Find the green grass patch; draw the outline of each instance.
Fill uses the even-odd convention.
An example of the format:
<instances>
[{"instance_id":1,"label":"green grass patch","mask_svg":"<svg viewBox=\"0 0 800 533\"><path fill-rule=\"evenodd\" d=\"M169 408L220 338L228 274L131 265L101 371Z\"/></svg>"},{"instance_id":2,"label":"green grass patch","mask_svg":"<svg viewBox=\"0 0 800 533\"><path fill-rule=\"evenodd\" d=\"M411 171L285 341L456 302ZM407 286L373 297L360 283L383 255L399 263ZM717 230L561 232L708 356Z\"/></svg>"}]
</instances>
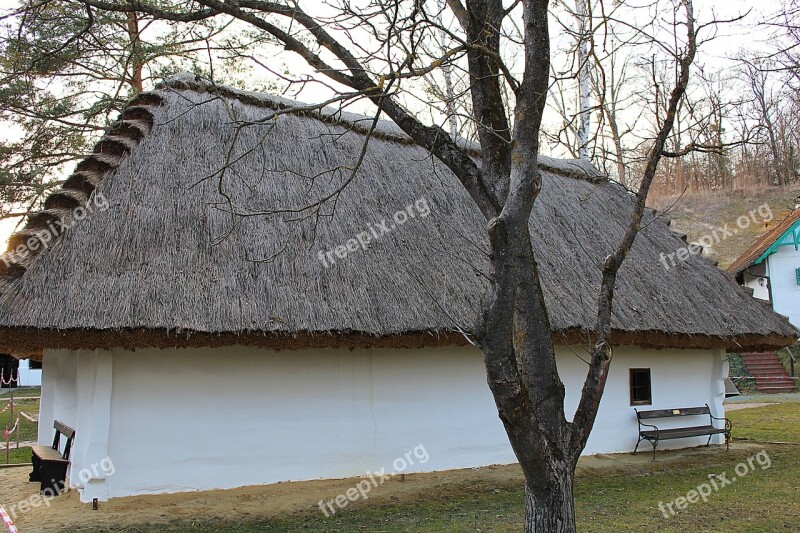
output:
<instances>
[{"instance_id":1,"label":"green grass patch","mask_svg":"<svg viewBox=\"0 0 800 533\"><path fill-rule=\"evenodd\" d=\"M30 462L30 448L21 448L18 450L14 449L17 441L24 442L37 440L38 430L37 424L19 415L20 410L38 419L39 408L40 404L39 400L33 400L17 399L15 393L15 404L13 414L10 409L0 414L0 430L13 427L19 417L18 434L16 432L12 435L10 443L11 448L10 457L10 461L7 461L5 440L0 439L0 464L8 464L26 463ZM0 401L0 409L4 408L8 405L8 401Z\"/></svg>"},{"instance_id":2,"label":"green grass patch","mask_svg":"<svg viewBox=\"0 0 800 533\"><path fill-rule=\"evenodd\" d=\"M20 418L18 428L20 441L29 441L36 440L38 431L36 424L19 415L19 410L38 419L39 407L39 400L31 400L15 399L15 404L12 416L11 408L0 415L0 428L4 429L14 425L17 418ZM5 408L8 402L4 401L0 401L0 409ZM16 441L16 432L12 438Z\"/></svg>"},{"instance_id":3,"label":"green grass patch","mask_svg":"<svg viewBox=\"0 0 800 533\"><path fill-rule=\"evenodd\" d=\"M36 396L40 396L41 392L41 387L18 387L20 388L8 389L0 389L0 398L9 397L13 393L14 397Z\"/></svg>"},{"instance_id":4,"label":"green grass patch","mask_svg":"<svg viewBox=\"0 0 800 533\"><path fill-rule=\"evenodd\" d=\"M7 463L7 454L4 440L0 446L0 464L22 464L31 462L31 447L21 447L18 449L15 448L15 444L11 442L8 456L9 454L9 460Z\"/></svg>"},{"instance_id":5,"label":"green grass patch","mask_svg":"<svg viewBox=\"0 0 800 533\"><path fill-rule=\"evenodd\" d=\"M733 422L733 437L753 440L779 442L795 442L800 443L800 402L787 402L758 408L744 409L730 412L726 415Z\"/></svg>"}]
</instances>

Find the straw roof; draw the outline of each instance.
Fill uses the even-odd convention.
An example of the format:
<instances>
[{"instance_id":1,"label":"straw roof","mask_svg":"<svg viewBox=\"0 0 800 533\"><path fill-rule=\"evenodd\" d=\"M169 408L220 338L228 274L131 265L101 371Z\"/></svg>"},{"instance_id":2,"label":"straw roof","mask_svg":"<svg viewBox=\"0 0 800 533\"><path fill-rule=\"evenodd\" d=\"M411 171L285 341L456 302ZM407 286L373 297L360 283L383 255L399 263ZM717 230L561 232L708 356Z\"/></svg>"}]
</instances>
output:
<instances>
[{"instance_id":1,"label":"straw roof","mask_svg":"<svg viewBox=\"0 0 800 533\"><path fill-rule=\"evenodd\" d=\"M262 213L305 206L332 193L347 180L361 153L372 119L328 110L283 112L273 120L262 120L272 112L298 105L278 97L234 91L183 73L135 99L63 186L10 242L12 252L49 227L59 229L60 236L22 258L0 257L0 349L31 354L49 348L246 345L292 348L319 346L417 346L466 343L463 334L473 328L487 284L487 245L484 220L461 185L444 165L410 141L394 124L383 122L375 130L356 175L333 203L324 203L322 217L303 217L295 213ZM773 349L793 342L797 334L787 321L756 300L710 262L696 255L666 270L659 258L687 244L650 211L618 280L612 334L613 343L668 347ZM551 321L559 342L585 342L594 321L601 263L620 237L632 205L631 196L586 163L541 158L545 182L530 222ZM364 248L351 246L358 234L380 228L396 225ZM409 215L401 226L392 217L401 210ZM58 219L72 227L60 232ZM88 203L87 215L75 209Z\"/></svg>"}]
</instances>

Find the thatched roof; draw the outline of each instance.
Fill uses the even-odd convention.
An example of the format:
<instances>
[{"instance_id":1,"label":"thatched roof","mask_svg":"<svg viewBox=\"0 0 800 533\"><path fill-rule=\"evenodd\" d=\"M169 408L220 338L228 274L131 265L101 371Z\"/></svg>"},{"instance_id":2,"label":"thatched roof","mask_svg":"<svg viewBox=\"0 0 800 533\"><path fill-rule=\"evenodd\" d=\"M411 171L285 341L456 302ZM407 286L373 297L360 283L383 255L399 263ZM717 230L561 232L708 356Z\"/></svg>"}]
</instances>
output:
<instances>
[{"instance_id":1,"label":"thatched roof","mask_svg":"<svg viewBox=\"0 0 800 533\"><path fill-rule=\"evenodd\" d=\"M292 112L236 131L242 121L258 123L271 112L294 104L276 97L235 91L180 75L134 100L87 159L10 244L13 249L87 201L96 207L42 250L32 251L23 262L0 265L0 349L31 353L47 348L83 348L244 344L291 348L305 346L415 346L465 342L461 332L472 330L487 283L485 221L455 177L425 150L413 144L392 124L381 123L370 142L358 173L337 199L333 217L303 218L294 213L232 217L231 206L240 215L308 205L339 187L357 161L372 119L327 111ZM797 334L787 321L753 298L711 263L697 255L666 271L658 259L686 244L651 212L618 279L612 342L656 346L761 349L791 344ZM584 342L593 323L602 261L619 239L632 205L630 194L584 163L543 158L544 184L531 223L551 320L560 342ZM431 208L428 216L417 215L373 242L326 267L318 256L341 245L419 201ZM108 203L106 209L96 208L98 198Z\"/></svg>"}]
</instances>

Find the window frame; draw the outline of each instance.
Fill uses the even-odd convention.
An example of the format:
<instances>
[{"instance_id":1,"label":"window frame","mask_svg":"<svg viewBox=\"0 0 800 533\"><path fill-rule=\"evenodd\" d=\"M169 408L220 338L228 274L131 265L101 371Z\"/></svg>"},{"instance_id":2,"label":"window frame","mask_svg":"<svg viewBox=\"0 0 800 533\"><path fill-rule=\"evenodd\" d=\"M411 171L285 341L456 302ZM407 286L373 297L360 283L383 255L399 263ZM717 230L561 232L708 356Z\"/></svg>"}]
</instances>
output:
<instances>
[{"instance_id":1,"label":"window frame","mask_svg":"<svg viewBox=\"0 0 800 533\"><path fill-rule=\"evenodd\" d=\"M650 368L629 368L629 397L631 406L652 405L652 372ZM642 374L646 372L647 378L647 400L639 400L635 399L635 391L642 387L640 386L635 386L634 379L634 374Z\"/></svg>"}]
</instances>

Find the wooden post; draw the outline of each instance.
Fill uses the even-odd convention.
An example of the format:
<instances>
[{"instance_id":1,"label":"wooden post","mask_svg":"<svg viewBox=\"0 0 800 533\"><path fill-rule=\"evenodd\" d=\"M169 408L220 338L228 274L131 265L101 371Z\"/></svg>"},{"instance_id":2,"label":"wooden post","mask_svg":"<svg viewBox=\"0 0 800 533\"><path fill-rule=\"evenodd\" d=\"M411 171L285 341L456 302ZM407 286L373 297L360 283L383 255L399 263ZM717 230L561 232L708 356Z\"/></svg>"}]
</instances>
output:
<instances>
[{"instance_id":1,"label":"wooden post","mask_svg":"<svg viewBox=\"0 0 800 533\"><path fill-rule=\"evenodd\" d=\"M9 391L10 395L9 406L9 420L7 424L6 430L11 430L11 421L13 417L13 391L9 382ZM10 435L6 434L6 464L10 464Z\"/></svg>"},{"instance_id":2,"label":"wooden post","mask_svg":"<svg viewBox=\"0 0 800 533\"><path fill-rule=\"evenodd\" d=\"M14 404L14 398L13 389L10 389L10 399L9 422L9 429L13 428L14 412L15 405ZM11 437L9 434L9 441Z\"/></svg>"}]
</instances>

